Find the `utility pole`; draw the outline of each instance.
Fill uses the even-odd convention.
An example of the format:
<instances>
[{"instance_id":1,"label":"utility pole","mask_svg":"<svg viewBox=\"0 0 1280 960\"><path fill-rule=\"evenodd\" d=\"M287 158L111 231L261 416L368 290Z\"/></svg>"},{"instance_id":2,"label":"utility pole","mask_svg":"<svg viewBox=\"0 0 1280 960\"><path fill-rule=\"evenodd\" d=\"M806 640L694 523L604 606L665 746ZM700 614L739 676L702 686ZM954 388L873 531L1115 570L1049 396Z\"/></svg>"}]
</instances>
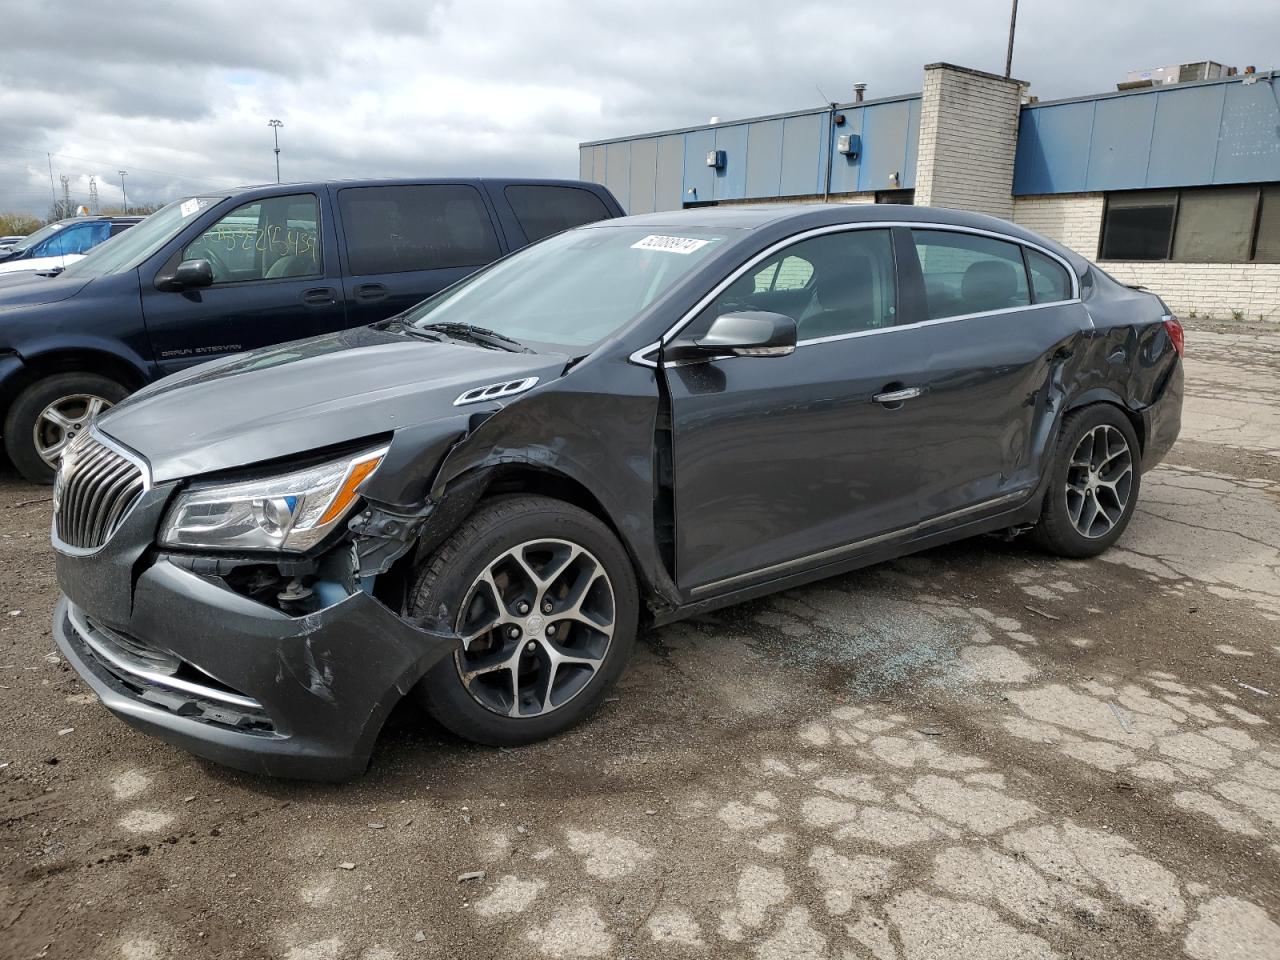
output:
<instances>
[{"instance_id":1,"label":"utility pole","mask_svg":"<svg viewBox=\"0 0 1280 960\"><path fill-rule=\"evenodd\" d=\"M1018 0L1012 0L1012 5L1009 29L1006 62L1004 75L1006 79L1011 78L1012 62L1013 56Z\"/></svg>"},{"instance_id":2,"label":"utility pole","mask_svg":"<svg viewBox=\"0 0 1280 960\"><path fill-rule=\"evenodd\" d=\"M89 178L89 204L91 212L95 215L100 213L99 199L95 175Z\"/></svg>"},{"instance_id":3,"label":"utility pole","mask_svg":"<svg viewBox=\"0 0 1280 960\"><path fill-rule=\"evenodd\" d=\"M47 152L48 167L51 191L51 197L54 209L56 210L58 203L56 189L54 183L54 178L51 160L51 154Z\"/></svg>"},{"instance_id":4,"label":"utility pole","mask_svg":"<svg viewBox=\"0 0 1280 960\"><path fill-rule=\"evenodd\" d=\"M278 131L284 124L278 119L270 119L268 124L273 130L275 160L277 179L277 183L281 183L280 166L280 151L278 139Z\"/></svg>"},{"instance_id":5,"label":"utility pole","mask_svg":"<svg viewBox=\"0 0 1280 960\"><path fill-rule=\"evenodd\" d=\"M71 209L70 202L69 179L68 175L61 175L60 180L62 188L63 197L62 204L62 218L69 217Z\"/></svg>"},{"instance_id":6,"label":"utility pole","mask_svg":"<svg viewBox=\"0 0 1280 960\"><path fill-rule=\"evenodd\" d=\"M121 169L117 172L121 179L123 213L127 215L129 211L128 209L127 194L125 183L125 178L127 174L126 170Z\"/></svg>"}]
</instances>

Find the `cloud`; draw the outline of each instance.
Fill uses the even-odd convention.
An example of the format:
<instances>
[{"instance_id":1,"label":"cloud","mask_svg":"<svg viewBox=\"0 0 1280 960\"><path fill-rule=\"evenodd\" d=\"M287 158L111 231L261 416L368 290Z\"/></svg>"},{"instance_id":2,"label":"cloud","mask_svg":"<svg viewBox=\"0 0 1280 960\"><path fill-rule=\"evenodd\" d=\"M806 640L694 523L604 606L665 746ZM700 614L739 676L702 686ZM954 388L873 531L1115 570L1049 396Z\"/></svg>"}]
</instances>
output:
<instances>
[{"instance_id":1,"label":"cloud","mask_svg":"<svg viewBox=\"0 0 1280 960\"><path fill-rule=\"evenodd\" d=\"M737 0L584 3L567 0L437 0L175 3L118 0L110 4L29 2L10 5L4 16L9 45L0 58L0 208L45 212L49 205L48 151L56 174L72 176L82 202L93 174L105 204L120 201L118 169L127 169L130 196L144 202L275 178L268 117L283 119L281 167L285 179L494 174L575 176L581 140L641 132L817 105L826 97L849 100L854 81L868 82L870 97L918 91L923 63L944 60L995 71L1003 68L1009 0L920 0L913 4ZM1213 57L1241 65L1264 57L1266 39L1280 34L1280 6L1254 0L1221 3L1212 16L1168 2L1083 0L1071 5L1023 4L1014 72L1044 98L1109 90L1130 69Z\"/></svg>"}]
</instances>

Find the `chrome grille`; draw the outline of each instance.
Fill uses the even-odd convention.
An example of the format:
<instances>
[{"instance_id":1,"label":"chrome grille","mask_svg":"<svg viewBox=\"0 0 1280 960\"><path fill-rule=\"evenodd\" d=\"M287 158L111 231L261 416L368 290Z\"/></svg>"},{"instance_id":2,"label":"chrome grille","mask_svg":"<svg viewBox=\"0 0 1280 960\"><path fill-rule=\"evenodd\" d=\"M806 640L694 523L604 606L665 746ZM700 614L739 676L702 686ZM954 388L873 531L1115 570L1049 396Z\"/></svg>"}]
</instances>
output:
<instances>
[{"instance_id":1,"label":"chrome grille","mask_svg":"<svg viewBox=\"0 0 1280 960\"><path fill-rule=\"evenodd\" d=\"M92 549L102 546L116 530L146 487L146 477L140 465L89 433L67 448L60 464L54 490L54 519L57 536L68 547Z\"/></svg>"}]
</instances>

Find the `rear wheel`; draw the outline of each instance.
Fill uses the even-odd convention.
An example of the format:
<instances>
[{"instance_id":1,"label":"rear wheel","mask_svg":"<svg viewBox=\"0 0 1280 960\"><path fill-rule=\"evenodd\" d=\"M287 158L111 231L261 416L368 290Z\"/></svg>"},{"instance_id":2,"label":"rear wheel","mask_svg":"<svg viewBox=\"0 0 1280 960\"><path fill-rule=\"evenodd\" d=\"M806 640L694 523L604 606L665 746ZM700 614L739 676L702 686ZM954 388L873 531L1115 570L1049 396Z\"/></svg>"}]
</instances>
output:
<instances>
[{"instance_id":1,"label":"rear wheel","mask_svg":"<svg viewBox=\"0 0 1280 960\"><path fill-rule=\"evenodd\" d=\"M11 405L4 424L4 436L6 453L21 475L31 482L51 483L63 449L76 436L86 430L96 416L127 396L128 391L117 382L96 374L82 373L65 373L47 377L24 390Z\"/></svg>"},{"instance_id":2,"label":"rear wheel","mask_svg":"<svg viewBox=\"0 0 1280 960\"><path fill-rule=\"evenodd\" d=\"M464 645L454 656L438 663L415 689L418 697L441 724L466 739L497 746L525 744L558 734L592 713L621 674L633 650L638 614L638 592L628 556L613 534L595 517L572 505L540 496L510 496L485 502L421 569L408 611L414 619L441 618L460 634Z\"/></svg>"},{"instance_id":3,"label":"rear wheel","mask_svg":"<svg viewBox=\"0 0 1280 960\"><path fill-rule=\"evenodd\" d=\"M1098 555L1117 541L1132 518L1140 488L1139 447L1135 431L1126 416L1112 405L1099 404L1071 413L1064 422L1058 441L1051 479L1035 534L1039 543L1051 552L1067 557L1081 558Z\"/></svg>"}]
</instances>

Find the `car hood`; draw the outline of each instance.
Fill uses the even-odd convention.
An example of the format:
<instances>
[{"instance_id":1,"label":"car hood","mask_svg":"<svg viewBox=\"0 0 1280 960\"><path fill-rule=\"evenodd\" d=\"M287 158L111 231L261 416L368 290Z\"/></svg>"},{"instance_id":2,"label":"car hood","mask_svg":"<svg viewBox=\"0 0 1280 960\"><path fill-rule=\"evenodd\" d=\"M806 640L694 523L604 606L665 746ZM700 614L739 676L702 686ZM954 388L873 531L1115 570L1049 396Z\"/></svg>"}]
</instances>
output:
<instances>
[{"instance_id":1,"label":"car hood","mask_svg":"<svg viewBox=\"0 0 1280 960\"><path fill-rule=\"evenodd\" d=\"M42 276L32 271L15 271L7 274L0 274L0 323L6 308L54 303L64 300L75 295L91 281L87 279Z\"/></svg>"},{"instance_id":2,"label":"car hood","mask_svg":"<svg viewBox=\"0 0 1280 960\"><path fill-rule=\"evenodd\" d=\"M560 376L569 357L556 354L513 353L452 341L437 342L390 330L366 327L235 355L173 375L131 396L101 417L100 430L148 459L156 483L260 462L419 425L465 413L453 404L461 393L478 386L536 375L543 383Z\"/></svg>"},{"instance_id":3,"label":"car hood","mask_svg":"<svg viewBox=\"0 0 1280 960\"><path fill-rule=\"evenodd\" d=\"M0 275L17 272L50 270L65 267L84 258L84 255L67 254L58 256L18 259L6 262L0 262Z\"/></svg>"}]
</instances>

